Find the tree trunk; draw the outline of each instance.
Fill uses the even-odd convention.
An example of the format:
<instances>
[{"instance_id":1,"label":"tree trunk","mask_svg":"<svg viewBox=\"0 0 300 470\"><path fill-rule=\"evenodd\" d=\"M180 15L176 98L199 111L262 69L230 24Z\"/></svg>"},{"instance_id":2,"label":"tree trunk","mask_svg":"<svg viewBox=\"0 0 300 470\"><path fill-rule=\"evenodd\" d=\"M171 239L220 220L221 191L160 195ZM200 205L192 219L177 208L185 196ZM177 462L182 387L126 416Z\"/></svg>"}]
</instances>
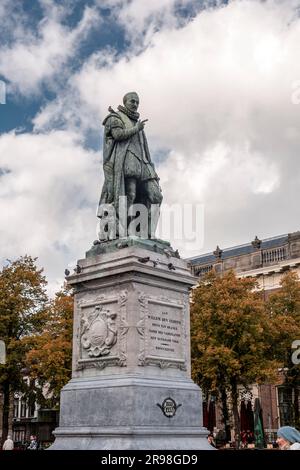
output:
<instances>
[{"instance_id":1,"label":"tree trunk","mask_svg":"<svg viewBox=\"0 0 300 470\"><path fill-rule=\"evenodd\" d=\"M300 423L299 416L299 391L296 384L296 386L294 388L294 425L295 427L299 427Z\"/></svg>"},{"instance_id":2,"label":"tree trunk","mask_svg":"<svg viewBox=\"0 0 300 470\"><path fill-rule=\"evenodd\" d=\"M7 437L9 429L9 414L10 396L9 389L10 389L8 381L4 381L2 385L3 401L3 405L2 426L2 445L7 438Z\"/></svg>"},{"instance_id":3,"label":"tree trunk","mask_svg":"<svg viewBox=\"0 0 300 470\"><path fill-rule=\"evenodd\" d=\"M240 442L241 438L240 433L241 435L240 428L240 419L238 409L238 395L237 384L235 380L234 379L231 383L231 389L232 407L234 422L234 426L235 438L236 448L239 449L240 447Z\"/></svg>"},{"instance_id":4,"label":"tree trunk","mask_svg":"<svg viewBox=\"0 0 300 470\"><path fill-rule=\"evenodd\" d=\"M224 424L225 431L226 437L226 442L229 442L231 439L231 432L229 420L229 413L227 399L227 393L225 388L222 388L221 393L222 413L222 420Z\"/></svg>"}]
</instances>

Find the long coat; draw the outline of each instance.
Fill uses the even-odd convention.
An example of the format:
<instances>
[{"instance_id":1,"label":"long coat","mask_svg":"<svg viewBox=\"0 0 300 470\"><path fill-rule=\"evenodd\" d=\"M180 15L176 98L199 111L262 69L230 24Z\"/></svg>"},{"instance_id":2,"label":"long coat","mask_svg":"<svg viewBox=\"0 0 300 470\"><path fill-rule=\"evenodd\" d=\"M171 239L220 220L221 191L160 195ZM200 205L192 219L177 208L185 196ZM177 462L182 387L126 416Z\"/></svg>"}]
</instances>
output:
<instances>
[{"instance_id":1,"label":"long coat","mask_svg":"<svg viewBox=\"0 0 300 470\"><path fill-rule=\"evenodd\" d=\"M114 112L113 109L103 122L104 128L103 151L104 182L99 203L98 217L102 217L102 212L100 208L101 204L112 204L118 215L119 201L119 197L125 196L124 160L132 137L122 140L116 141L113 137L111 132L114 127L119 127L123 129L130 129L132 126L132 122L121 112ZM147 160L152 167L151 159L146 137L144 131L140 131L143 142L143 149ZM153 179L159 179L153 167Z\"/></svg>"}]
</instances>

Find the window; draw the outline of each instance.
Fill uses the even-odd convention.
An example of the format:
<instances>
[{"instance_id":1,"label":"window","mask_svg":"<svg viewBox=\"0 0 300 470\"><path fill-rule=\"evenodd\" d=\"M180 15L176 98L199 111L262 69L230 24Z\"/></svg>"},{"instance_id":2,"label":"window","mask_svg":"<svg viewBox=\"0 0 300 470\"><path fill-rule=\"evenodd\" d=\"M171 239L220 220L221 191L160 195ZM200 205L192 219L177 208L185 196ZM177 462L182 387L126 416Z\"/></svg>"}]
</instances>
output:
<instances>
[{"instance_id":1,"label":"window","mask_svg":"<svg viewBox=\"0 0 300 470\"><path fill-rule=\"evenodd\" d=\"M25 430L24 428L20 428L20 429L15 430L13 435L13 439L15 443L25 442Z\"/></svg>"},{"instance_id":2,"label":"window","mask_svg":"<svg viewBox=\"0 0 300 470\"><path fill-rule=\"evenodd\" d=\"M26 401L22 399L21 402L21 418L26 417Z\"/></svg>"},{"instance_id":3,"label":"window","mask_svg":"<svg viewBox=\"0 0 300 470\"><path fill-rule=\"evenodd\" d=\"M280 422L280 426L292 426L294 421L294 412L295 390L291 387L278 387L278 398L279 410Z\"/></svg>"},{"instance_id":4,"label":"window","mask_svg":"<svg viewBox=\"0 0 300 470\"><path fill-rule=\"evenodd\" d=\"M28 407L28 409L29 417L33 417L35 413L35 402L34 400L30 400Z\"/></svg>"},{"instance_id":5,"label":"window","mask_svg":"<svg viewBox=\"0 0 300 470\"><path fill-rule=\"evenodd\" d=\"M13 408L13 416L14 418L18 418L19 416L19 401L18 399L14 399Z\"/></svg>"}]
</instances>

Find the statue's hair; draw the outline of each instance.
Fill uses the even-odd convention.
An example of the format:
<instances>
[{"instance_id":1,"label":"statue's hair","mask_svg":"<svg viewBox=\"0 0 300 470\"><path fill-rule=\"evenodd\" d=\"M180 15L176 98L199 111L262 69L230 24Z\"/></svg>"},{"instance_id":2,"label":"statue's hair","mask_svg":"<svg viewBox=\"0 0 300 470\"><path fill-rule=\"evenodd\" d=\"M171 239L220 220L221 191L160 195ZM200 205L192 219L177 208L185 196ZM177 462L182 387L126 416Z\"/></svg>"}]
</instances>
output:
<instances>
[{"instance_id":1,"label":"statue's hair","mask_svg":"<svg viewBox=\"0 0 300 470\"><path fill-rule=\"evenodd\" d=\"M138 96L139 95L135 92L129 92L125 94L123 98L123 103L125 106L125 103L129 96L130 95L134 94L134 95Z\"/></svg>"}]
</instances>

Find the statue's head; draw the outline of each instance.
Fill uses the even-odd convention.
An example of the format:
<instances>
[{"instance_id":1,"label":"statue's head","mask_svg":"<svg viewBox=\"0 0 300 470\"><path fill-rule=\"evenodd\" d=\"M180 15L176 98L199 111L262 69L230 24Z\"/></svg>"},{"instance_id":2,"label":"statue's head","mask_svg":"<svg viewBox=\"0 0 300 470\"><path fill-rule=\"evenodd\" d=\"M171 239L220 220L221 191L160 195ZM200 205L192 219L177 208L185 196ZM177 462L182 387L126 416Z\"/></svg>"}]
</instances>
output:
<instances>
[{"instance_id":1,"label":"statue's head","mask_svg":"<svg viewBox=\"0 0 300 470\"><path fill-rule=\"evenodd\" d=\"M137 93L135 92L129 92L128 94L127 92L123 98L123 103L124 105L128 110L136 112L138 108L139 104L139 98Z\"/></svg>"}]
</instances>

